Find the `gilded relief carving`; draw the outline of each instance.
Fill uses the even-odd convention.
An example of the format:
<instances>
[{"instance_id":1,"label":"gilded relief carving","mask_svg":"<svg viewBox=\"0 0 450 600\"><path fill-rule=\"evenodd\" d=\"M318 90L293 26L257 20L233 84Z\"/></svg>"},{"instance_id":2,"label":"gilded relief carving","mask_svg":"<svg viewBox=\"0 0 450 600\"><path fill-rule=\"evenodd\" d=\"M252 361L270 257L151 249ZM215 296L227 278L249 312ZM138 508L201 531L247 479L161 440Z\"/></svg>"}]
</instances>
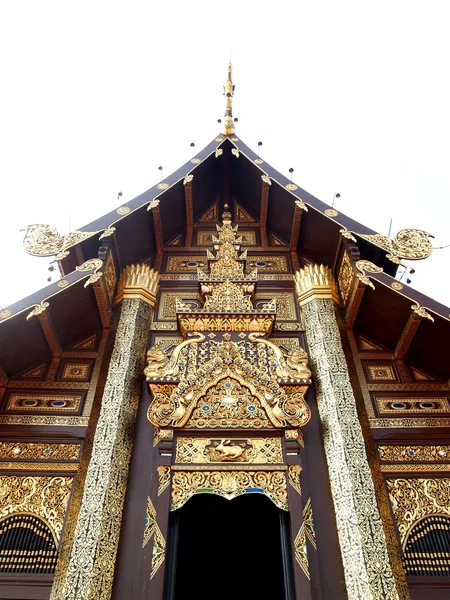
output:
<instances>
[{"instance_id":1,"label":"gilded relief carving","mask_svg":"<svg viewBox=\"0 0 450 600\"><path fill-rule=\"evenodd\" d=\"M440 445L436 446L428 445L384 445L378 447L378 452L381 461L418 462L444 462L450 460L450 446L446 445Z\"/></svg>"},{"instance_id":2,"label":"gilded relief carving","mask_svg":"<svg viewBox=\"0 0 450 600\"><path fill-rule=\"evenodd\" d=\"M264 294L260 293L255 295L254 305L256 309L273 299L276 301L276 312L278 320L292 321L296 321L298 320L295 304L294 292L272 292Z\"/></svg>"},{"instance_id":3,"label":"gilded relief carving","mask_svg":"<svg viewBox=\"0 0 450 600\"><path fill-rule=\"evenodd\" d=\"M199 471L191 472L175 471L172 480L172 505L171 510L176 510L180 508L193 496L200 493L209 493L218 495L228 500L247 493L260 493L266 495L279 509L288 510L285 472L279 471L274 472L266 471Z\"/></svg>"},{"instance_id":4,"label":"gilded relief carving","mask_svg":"<svg viewBox=\"0 0 450 600\"><path fill-rule=\"evenodd\" d=\"M0 460L4 460L15 459L19 460L32 459L42 459L54 461L57 460L78 460L80 451L80 444L64 444L42 443L6 442L1 441L0 444Z\"/></svg>"},{"instance_id":5,"label":"gilded relief carving","mask_svg":"<svg viewBox=\"0 0 450 600\"><path fill-rule=\"evenodd\" d=\"M450 478L415 478L413 479L387 479L386 481L394 515L403 547L412 528L420 519L430 515L443 515L450 516Z\"/></svg>"},{"instance_id":6,"label":"gilded relief carving","mask_svg":"<svg viewBox=\"0 0 450 600\"><path fill-rule=\"evenodd\" d=\"M251 269L256 268L265 272L276 272L285 273L289 272L289 270L286 255L273 255L269 256L265 256L251 256L247 258L247 268Z\"/></svg>"},{"instance_id":7,"label":"gilded relief carving","mask_svg":"<svg viewBox=\"0 0 450 600\"><path fill-rule=\"evenodd\" d=\"M0 475L0 518L17 513L31 513L43 519L50 527L57 543L59 543L62 530L68 501L73 481L73 477L29 476L14 476Z\"/></svg>"},{"instance_id":8,"label":"gilded relief carving","mask_svg":"<svg viewBox=\"0 0 450 600\"><path fill-rule=\"evenodd\" d=\"M340 291L344 304L346 304L350 293L354 278L354 274L353 269L350 258L347 252L344 252L342 258L338 278L338 282Z\"/></svg>"},{"instance_id":9,"label":"gilded relief carving","mask_svg":"<svg viewBox=\"0 0 450 600\"><path fill-rule=\"evenodd\" d=\"M283 464L281 438L246 438L240 439L204 438L178 438L177 441L175 462L185 464L204 464L230 462L253 464Z\"/></svg>"},{"instance_id":10,"label":"gilded relief carving","mask_svg":"<svg viewBox=\"0 0 450 600\"><path fill-rule=\"evenodd\" d=\"M209 246L213 245L213 238L215 235L215 230L200 230L197 234L197 245L202 246L202 245ZM256 237L256 232L253 230L240 230L239 233L242 238L242 245L256 246L257 242Z\"/></svg>"},{"instance_id":11,"label":"gilded relief carving","mask_svg":"<svg viewBox=\"0 0 450 600\"><path fill-rule=\"evenodd\" d=\"M198 297L200 296L195 292L163 292L160 293L159 304L157 319L159 321L176 320L176 305L177 299L181 300L186 303L186 301L193 301L187 303L191 306L199 306Z\"/></svg>"}]
</instances>

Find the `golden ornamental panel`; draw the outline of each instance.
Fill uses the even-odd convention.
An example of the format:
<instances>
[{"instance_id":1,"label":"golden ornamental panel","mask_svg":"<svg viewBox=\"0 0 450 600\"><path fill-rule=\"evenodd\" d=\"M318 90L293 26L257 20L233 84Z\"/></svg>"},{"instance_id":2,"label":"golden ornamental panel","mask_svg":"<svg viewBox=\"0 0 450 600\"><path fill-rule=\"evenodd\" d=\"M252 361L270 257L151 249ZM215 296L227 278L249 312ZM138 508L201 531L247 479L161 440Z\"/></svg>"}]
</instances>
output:
<instances>
[{"instance_id":1,"label":"golden ornamental panel","mask_svg":"<svg viewBox=\"0 0 450 600\"><path fill-rule=\"evenodd\" d=\"M218 233L214 230L199 230L197 234L197 245L202 246L212 246L214 242L213 241L213 236L215 237ZM256 233L254 230L243 230L239 229L239 235L242 239L241 245L246 246L257 246Z\"/></svg>"},{"instance_id":2,"label":"golden ornamental panel","mask_svg":"<svg viewBox=\"0 0 450 600\"><path fill-rule=\"evenodd\" d=\"M155 335L153 342L154 345L160 346L163 351L166 352L171 349L180 344L185 340L182 336L169 336Z\"/></svg>"},{"instance_id":3,"label":"golden ornamental panel","mask_svg":"<svg viewBox=\"0 0 450 600\"><path fill-rule=\"evenodd\" d=\"M350 258L347 252L344 252L343 254L339 272L338 277L338 282L340 291L344 304L346 304L350 293L353 282L354 276L353 268L351 262Z\"/></svg>"},{"instance_id":4,"label":"golden ornamental panel","mask_svg":"<svg viewBox=\"0 0 450 600\"><path fill-rule=\"evenodd\" d=\"M254 307L257 309L262 307L262 305L266 304L272 300L276 300L276 312L278 320L291 321L296 321L298 320L296 308L296 301L294 296L294 292L266 292L265 294L259 293L255 294Z\"/></svg>"},{"instance_id":5,"label":"golden ornamental panel","mask_svg":"<svg viewBox=\"0 0 450 600\"><path fill-rule=\"evenodd\" d=\"M199 294L195 292L161 292L160 294L157 318L158 321L165 321L176 320L176 309L177 299L190 306L200 306L199 301L198 303Z\"/></svg>"},{"instance_id":6,"label":"golden ornamental panel","mask_svg":"<svg viewBox=\"0 0 450 600\"><path fill-rule=\"evenodd\" d=\"M404 462L444 462L450 459L450 445L440 445L436 446L428 445L384 445L378 447L379 456L381 461L387 462L391 461Z\"/></svg>"},{"instance_id":7,"label":"golden ornamental panel","mask_svg":"<svg viewBox=\"0 0 450 600\"><path fill-rule=\"evenodd\" d=\"M92 363L78 362L69 362L64 364L60 379L65 380L86 380L88 377Z\"/></svg>"},{"instance_id":8,"label":"golden ornamental panel","mask_svg":"<svg viewBox=\"0 0 450 600\"><path fill-rule=\"evenodd\" d=\"M286 480L285 472L279 471L201 471L187 472L181 471L173 473L172 484L172 511L181 508L193 495L204 493L214 494L229 500L248 493L260 493L266 495L278 508L288 511Z\"/></svg>"},{"instance_id":9,"label":"golden ornamental panel","mask_svg":"<svg viewBox=\"0 0 450 600\"><path fill-rule=\"evenodd\" d=\"M281 438L234 438L230 439L218 438L177 438L175 463L189 464L222 463L228 462L251 464L283 464Z\"/></svg>"},{"instance_id":10,"label":"golden ornamental panel","mask_svg":"<svg viewBox=\"0 0 450 600\"><path fill-rule=\"evenodd\" d=\"M299 495L302 495L301 482L300 476L301 472L301 468L300 465L289 465L288 470L288 474L289 482Z\"/></svg>"},{"instance_id":11,"label":"golden ornamental panel","mask_svg":"<svg viewBox=\"0 0 450 600\"><path fill-rule=\"evenodd\" d=\"M413 479L386 479L392 508L403 548L404 547L412 527L420 520L429 515L445 515L450 517L450 478L415 478Z\"/></svg>"},{"instance_id":12,"label":"golden ornamental panel","mask_svg":"<svg viewBox=\"0 0 450 600\"><path fill-rule=\"evenodd\" d=\"M103 275L109 300L111 304L112 302L117 281L116 271L113 257L111 252L109 252L106 261L105 265L103 269L105 275Z\"/></svg>"},{"instance_id":13,"label":"golden ornamental panel","mask_svg":"<svg viewBox=\"0 0 450 600\"><path fill-rule=\"evenodd\" d=\"M363 361L363 366L365 367L367 375L368 382L389 381L398 381L398 377L395 370L393 364L385 363L379 363L373 362Z\"/></svg>"},{"instance_id":14,"label":"golden ornamental panel","mask_svg":"<svg viewBox=\"0 0 450 600\"><path fill-rule=\"evenodd\" d=\"M256 268L260 271L265 272L276 272L285 273L289 272L289 268L286 255L266 255L264 256L249 256L246 263L247 269L251 269Z\"/></svg>"},{"instance_id":15,"label":"golden ornamental panel","mask_svg":"<svg viewBox=\"0 0 450 600\"><path fill-rule=\"evenodd\" d=\"M0 475L0 519L12 514L23 513L31 513L43 519L50 527L58 544L61 535L67 506L72 486L73 477L29 476L15 476Z\"/></svg>"},{"instance_id":16,"label":"golden ornamental panel","mask_svg":"<svg viewBox=\"0 0 450 600\"><path fill-rule=\"evenodd\" d=\"M11 393L8 397L5 409L6 411L23 412L35 411L40 412L78 412L83 398L83 396L78 394L39 394L23 392L24 393Z\"/></svg>"},{"instance_id":17,"label":"golden ornamental panel","mask_svg":"<svg viewBox=\"0 0 450 600\"><path fill-rule=\"evenodd\" d=\"M7 460L11 459L24 460L29 459L62 460L78 460L80 452L81 444L63 444L41 443L5 442L0 442L0 460Z\"/></svg>"},{"instance_id":18,"label":"golden ornamental panel","mask_svg":"<svg viewBox=\"0 0 450 600\"><path fill-rule=\"evenodd\" d=\"M182 255L168 256L165 271L169 273L173 272L186 273L197 273L197 268L203 269L207 269L208 265L208 261L204 254L203 255L185 256Z\"/></svg>"}]
</instances>

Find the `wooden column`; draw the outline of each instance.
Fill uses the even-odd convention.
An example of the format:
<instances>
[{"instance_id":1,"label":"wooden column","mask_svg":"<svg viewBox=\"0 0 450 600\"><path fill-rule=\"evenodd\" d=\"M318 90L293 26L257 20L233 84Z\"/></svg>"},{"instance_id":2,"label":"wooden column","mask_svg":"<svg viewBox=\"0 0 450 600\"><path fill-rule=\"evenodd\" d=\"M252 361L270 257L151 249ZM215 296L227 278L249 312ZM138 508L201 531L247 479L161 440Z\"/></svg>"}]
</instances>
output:
<instances>
[{"instance_id":1,"label":"wooden column","mask_svg":"<svg viewBox=\"0 0 450 600\"><path fill-rule=\"evenodd\" d=\"M323 441L337 526L346 587L349 600L393 600L409 598L406 581L396 581L392 569L369 463L366 453L363 434L358 415L333 304L339 302L337 287L330 269L322 265L306 266L296 273L297 291L305 325L311 365L317 394L317 405L323 433Z\"/></svg>"},{"instance_id":2,"label":"wooden column","mask_svg":"<svg viewBox=\"0 0 450 600\"><path fill-rule=\"evenodd\" d=\"M125 268L120 279L115 304L120 306L120 317L96 430L81 503L72 539L64 540L65 547L58 564L50 600L108 600L111 596L114 573L134 432L134 427L147 345L151 308L154 308L159 275L146 265L132 265Z\"/></svg>"}]
</instances>

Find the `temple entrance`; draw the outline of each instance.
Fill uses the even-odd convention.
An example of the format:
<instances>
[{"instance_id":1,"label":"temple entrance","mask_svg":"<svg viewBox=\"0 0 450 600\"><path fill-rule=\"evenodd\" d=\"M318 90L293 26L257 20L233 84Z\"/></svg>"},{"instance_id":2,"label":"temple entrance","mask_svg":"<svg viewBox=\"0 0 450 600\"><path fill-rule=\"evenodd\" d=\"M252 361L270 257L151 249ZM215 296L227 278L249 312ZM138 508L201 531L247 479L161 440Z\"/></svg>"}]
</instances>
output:
<instances>
[{"instance_id":1,"label":"temple entrance","mask_svg":"<svg viewBox=\"0 0 450 600\"><path fill-rule=\"evenodd\" d=\"M265 495L248 494L229 501L214 495L202 494L190 499L184 507L172 513L169 526L169 542L165 589L165 600L241 600L253 598L276 600L291 600L295 598L293 579L292 555L289 528L289 514L277 508Z\"/></svg>"}]
</instances>

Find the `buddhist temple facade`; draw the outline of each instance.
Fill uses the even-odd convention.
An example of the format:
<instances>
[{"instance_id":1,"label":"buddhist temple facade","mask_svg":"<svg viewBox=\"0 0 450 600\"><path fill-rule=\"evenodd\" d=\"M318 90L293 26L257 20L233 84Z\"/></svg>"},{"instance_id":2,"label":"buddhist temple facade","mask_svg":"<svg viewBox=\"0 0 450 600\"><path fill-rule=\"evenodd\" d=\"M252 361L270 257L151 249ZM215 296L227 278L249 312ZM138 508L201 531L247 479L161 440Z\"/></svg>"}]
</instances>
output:
<instances>
[{"instance_id":1,"label":"buddhist temple facade","mask_svg":"<svg viewBox=\"0 0 450 600\"><path fill-rule=\"evenodd\" d=\"M147 191L80 230L62 236L50 225L29 225L23 247L31 255L52 257L60 267L60 280L0 312L0 598L68 600L171 600L247 598L278 600L430 600L450 597L450 310L398 280L395 273L405 260L424 260L433 252L428 232L405 228L393 239L380 235L328 206L273 169L237 136L233 114L234 88L230 64L225 89L226 107L222 133L176 172Z\"/></svg>"}]
</instances>

